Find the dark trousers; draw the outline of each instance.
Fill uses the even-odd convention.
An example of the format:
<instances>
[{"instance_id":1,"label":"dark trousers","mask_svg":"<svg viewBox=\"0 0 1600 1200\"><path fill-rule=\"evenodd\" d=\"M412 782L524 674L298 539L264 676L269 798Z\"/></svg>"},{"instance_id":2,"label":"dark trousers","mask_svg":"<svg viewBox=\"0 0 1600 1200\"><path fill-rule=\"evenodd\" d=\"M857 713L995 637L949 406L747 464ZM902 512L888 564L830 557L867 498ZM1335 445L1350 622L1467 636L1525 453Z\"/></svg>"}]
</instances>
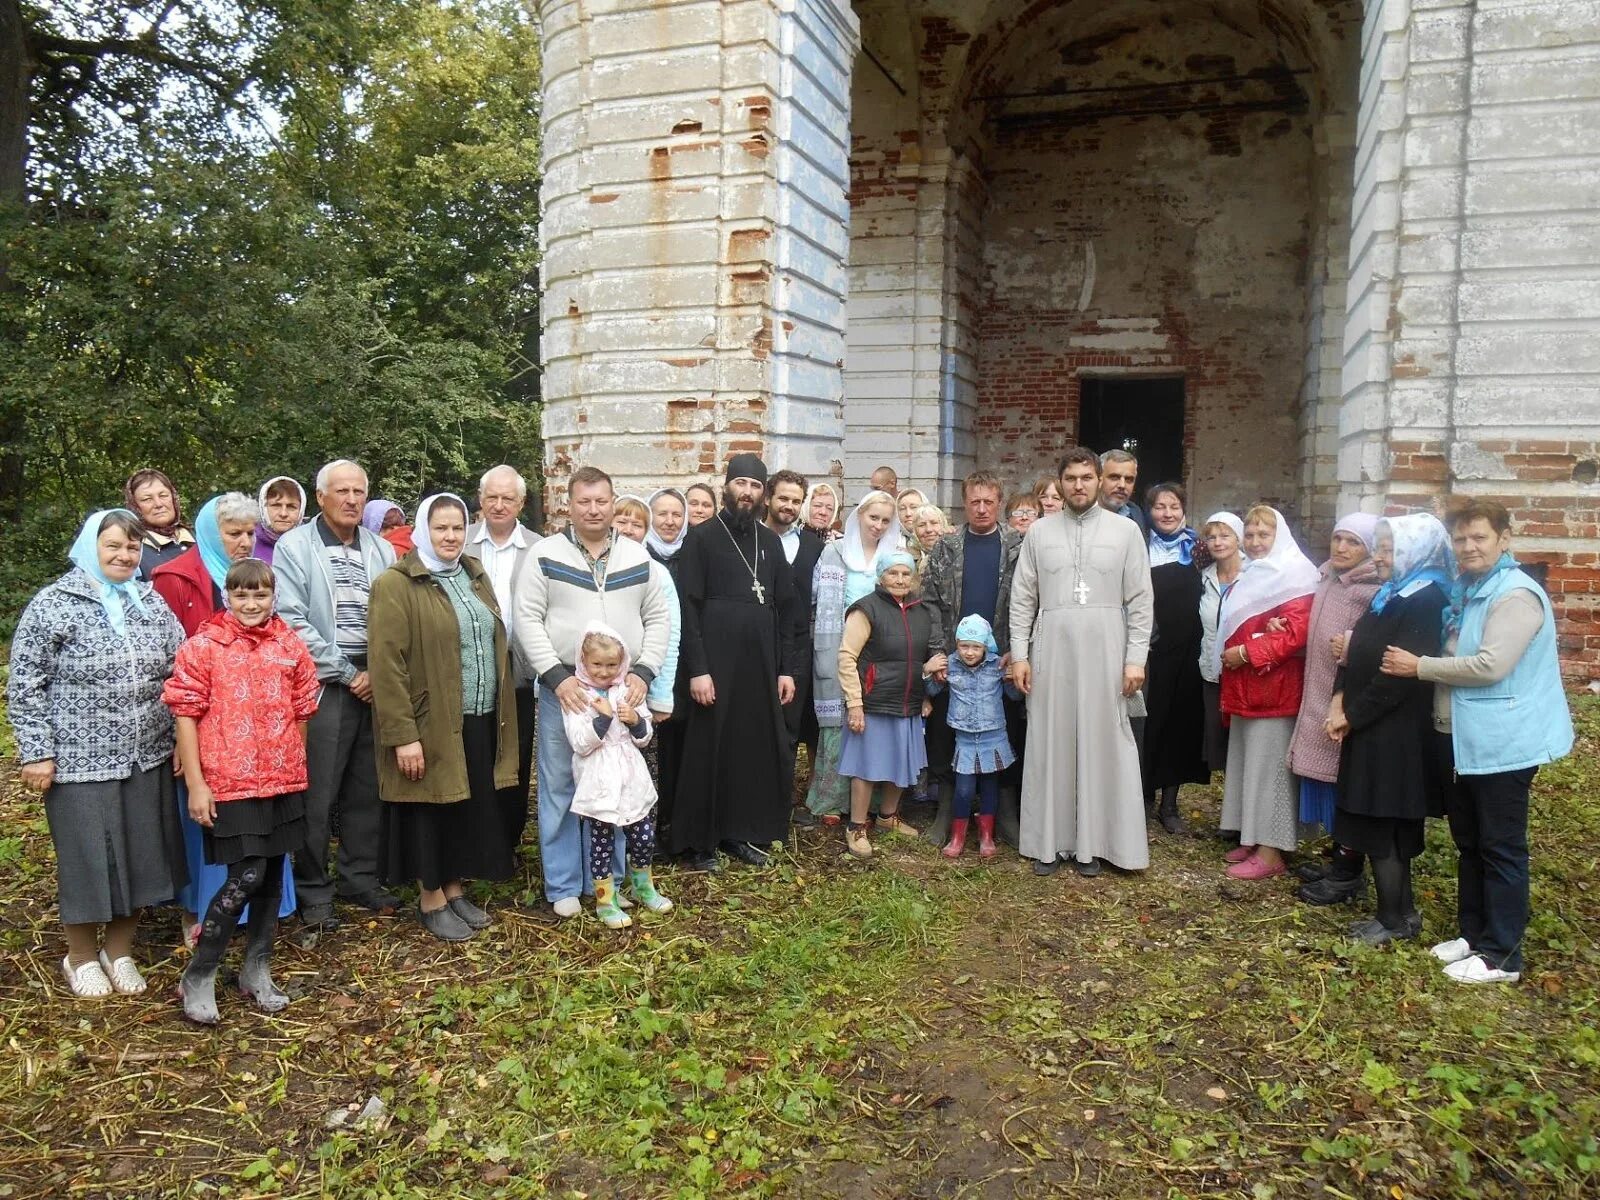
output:
<instances>
[{"instance_id":1,"label":"dark trousers","mask_svg":"<svg viewBox=\"0 0 1600 1200\"><path fill-rule=\"evenodd\" d=\"M333 816L337 811L340 831L338 859L338 894L353 899L377 890L381 807L378 792L371 707L340 684L325 684L318 710L308 723L307 744L306 843L294 856L294 873L300 912L331 905L335 888L330 872L329 851Z\"/></svg>"},{"instance_id":2,"label":"dark trousers","mask_svg":"<svg viewBox=\"0 0 1600 1200\"><path fill-rule=\"evenodd\" d=\"M536 741L536 713L538 705L538 686L536 682L523 686L518 686L515 691L519 741L518 752L518 783L515 803L506 807L508 837L513 849L520 844L527 823L533 755Z\"/></svg>"},{"instance_id":3,"label":"dark trousers","mask_svg":"<svg viewBox=\"0 0 1600 1200\"><path fill-rule=\"evenodd\" d=\"M793 792L797 758L797 751L801 741L805 713L811 709L811 681L809 669L797 673L795 677L795 694L793 700L783 708L786 737L784 752L785 771L784 778L788 782L791 798Z\"/></svg>"},{"instance_id":4,"label":"dark trousers","mask_svg":"<svg viewBox=\"0 0 1600 1200\"><path fill-rule=\"evenodd\" d=\"M1523 969L1522 944L1530 913L1530 880L1528 838L1529 790L1538 768L1482 775L1457 775L1445 791L1446 815L1458 853L1458 918L1461 937L1492 966L1517 973Z\"/></svg>"},{"instance_id":5,"label":"dark trousers","mask_svg":"<svg viewBox=\"0 0 1600 1200\"><path fill-rule=\"evenodd\" d=\"M932 710L925 722L925 744L928 762L928 781L936 787L953 780L953 763L955 752L955 733L947 725L949 700L949 689L942 689L932 699Z\"/></svg>"}]
</instances>

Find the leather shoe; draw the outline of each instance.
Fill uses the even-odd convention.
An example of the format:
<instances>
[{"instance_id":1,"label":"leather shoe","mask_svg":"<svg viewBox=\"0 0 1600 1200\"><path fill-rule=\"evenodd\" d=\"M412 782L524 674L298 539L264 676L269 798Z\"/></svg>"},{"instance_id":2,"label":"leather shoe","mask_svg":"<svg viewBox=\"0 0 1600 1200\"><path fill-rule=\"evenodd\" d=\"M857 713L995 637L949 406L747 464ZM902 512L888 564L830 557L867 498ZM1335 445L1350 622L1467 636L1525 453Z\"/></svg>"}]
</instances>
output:
<instances>
[{"instance_id":1,"label":"leather shoe","mask_svg":"<svg viewBox=\"0 0 1600 1200\"><path fill-rule=\"evenodd\" d=\"M1052 876L1060 869L1061 863L1059 859L1053 859L1048 861L1035 861L1033 865L1033 873L1037 876Z\"/></svg>"},{"instance_id":2,"label":"leather shoe","mask_svg":"<svg viewBox=\"0 0 1600 1200\"><path fill-rule=\"evenodd\" d=\"M393 915L399 908L402 902L399 897L384 889L380 888L365 893L345 898L348 903L365 908L378 915Z\"/></svg>"},{"instance_id":3,"label":"leather shoe","mask_svg":"<svg viewBox=\"0 0 1600 1200\"><path fill-rule=\"evenodd\" d=\"M323 905L319 904L306 906L299 911L302 924L308 931L323 932L332 932L338 929L342 924L332 905Z\"/></svg>"},{"instance_id":4,"label":"leather shoe","mask_svg":"<svg viewBox=\"0 0 1600 1200\"><path fill-rule=\"evenodd\" d=\"M441 940L449 942L457 942L467 940L474 936L475 931L447 904L431 911L418 909L420 922L428 931Z\"/></svg>"},{"instance_id":5,"label":"leather shoe","mask_svg":"<svg viewBox=\"0 0 1600 1200\"><path fill-rule=\"evenodd\" d=\"M765 851L749 843L733 841L729 841L721 843L721 849L732 858L751 866L762 867L769 865L770 857Z\"/></svg>"},{"instance_id":6,"label":"leather shoe","mask_svg":"<svg viewBox=\"0 0 1600 1200\"><path fill-rule=\"evenodd\" d=\"M1344 903L1356 903L1365 899L1367 892L1366 876L1362 875L1348 880L1341 880L1328 876L1316 881L1302 884L1296 891L1297 897L1306 903L1315 906L1329 906Z\"/></svg>"},{"instance_id":7,"label":"leather shoe","mask_svg":"<svg viewBox=\"0 0 1600 1200\"><path fill-rule=\"evenodd\" d=\"M715 873L721 870L720 859L715 851L705 852L687 852L680 858L679 863L684 870L695 872Z\"/></svg>"},{"instance_id":8,"label":"leather shoe","mask_svg":"<svg viewBox=\"0 0 1600 1200\"><path fill-rule=\"evenodd\" d=\"M1074 869L1082 877L1091 878L1099 875L1103 868L1098 858L1086 861L1073 860Z\"/></svg>"}]
</instances>

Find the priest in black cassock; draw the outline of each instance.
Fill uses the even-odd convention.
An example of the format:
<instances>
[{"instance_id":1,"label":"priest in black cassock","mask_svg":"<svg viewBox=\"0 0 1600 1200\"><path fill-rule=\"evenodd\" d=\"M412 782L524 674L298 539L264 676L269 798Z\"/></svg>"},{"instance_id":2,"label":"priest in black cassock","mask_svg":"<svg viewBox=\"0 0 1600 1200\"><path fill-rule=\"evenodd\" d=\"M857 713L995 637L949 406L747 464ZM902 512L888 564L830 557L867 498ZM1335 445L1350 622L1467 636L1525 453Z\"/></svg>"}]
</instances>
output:
<instances>
[{"instance_id":1,"label":"priest in black cassock","mask_svg":"<svg viewBox=\"0 0 1600 1200\"><path fill-rule=\"evenodd\" d=\"M788 560L777 536L759 520L767 479L766 467L755 454L738 454L728 464L721 512L689 530L679 557L678 585L682 614L679 672L689 677L691 698L669 848L694 869L716 870L718 848L751 865L766 865L765 847L787 835L791 783L786 772L788 738L782 706L793 698L796 655L797 596Z\"/></svg>"}]
</instances>

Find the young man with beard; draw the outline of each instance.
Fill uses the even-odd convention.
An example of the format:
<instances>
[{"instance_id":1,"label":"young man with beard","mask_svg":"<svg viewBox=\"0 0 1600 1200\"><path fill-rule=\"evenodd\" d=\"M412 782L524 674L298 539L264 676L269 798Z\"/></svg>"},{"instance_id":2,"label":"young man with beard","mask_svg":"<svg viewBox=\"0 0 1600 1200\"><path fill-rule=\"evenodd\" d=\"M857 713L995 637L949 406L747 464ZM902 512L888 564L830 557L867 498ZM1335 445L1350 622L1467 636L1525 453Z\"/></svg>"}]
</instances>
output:
<instances>
[{"instance_id":1,"label":"young man with beard","mask_svg":"<svg viewBox=\"0 0 1600 1200\"><path fill-rule=\"evenodd\" d=\"M811 712L811 630L813 603L812 585L815 569L825 543L805 525L801 515L809 486L805 476L784 468L774 473L769 481L766 526L777 535L790 566L796 595L794 639L796 648L794 698L783 707L788 738L786 772L792 794L798 746L806 733L806 715ZM809 815L803 807L796 810L797 814Z\"/></svg>"},{"instance_id":2,"label":"young man with beard","mask_svg":"<svg viewBox=\"0 0 1600 1200\"><path fill-rule=\"evenodd\" d=\"M1098 875L1102 858L1127 871L1149 866L1140 759L1130 725L1127 705L1143 684L1153 622L1153 598L1148 551L1136 524L1100 505L1100 464L1091 451L1073 446L1063 454L1059 476L1065 510L1038 520L1023 542L1010 592L1010 638L1014 684L1028 699L1028 718L1032 731L1022 784L1020 854L1035 861L1036 874L1053 874L1069 854L1081 875Z\"/></svg>"},{"instance_id":3,"label":"young man with beard","mask_svg":"<svg viewBox=\"0 0 1600 1200\"><path fill-rule=\"evenodd\" d=\"M790 565L778 535L758 519L768 480L765 466L755 454L738 454L728 464L721 511L688 531L681 551L678 584L683 617L679 671L690 678L691 711L687 714L683 766L680 774L669 847L695 869L716 870L718 847L739 860L759 867L769 861L763 847L786 836L792 786L790 743L783 708L795 697L797 601Z\"/></svg>"}]
</instances>

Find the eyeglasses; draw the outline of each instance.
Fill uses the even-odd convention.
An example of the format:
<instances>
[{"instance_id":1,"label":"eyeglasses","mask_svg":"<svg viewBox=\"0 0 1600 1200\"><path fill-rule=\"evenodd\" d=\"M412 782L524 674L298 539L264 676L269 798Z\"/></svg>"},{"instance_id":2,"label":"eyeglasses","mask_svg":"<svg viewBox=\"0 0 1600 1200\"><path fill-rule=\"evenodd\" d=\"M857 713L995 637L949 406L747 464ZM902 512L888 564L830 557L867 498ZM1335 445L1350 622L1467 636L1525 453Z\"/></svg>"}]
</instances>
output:
<instances>
[{"instance_id":1,"label":"eyeglasses","mask_svg":"<svg viewBox=\"0 0 1600 1200\"><path fill-rule=\"evenodd\" d=\"M1011 510L1010 516L1014 518L1036 518L1038 515L1038 510L1030 507L1022 507Z\"/></svg>"}]
</instances>

